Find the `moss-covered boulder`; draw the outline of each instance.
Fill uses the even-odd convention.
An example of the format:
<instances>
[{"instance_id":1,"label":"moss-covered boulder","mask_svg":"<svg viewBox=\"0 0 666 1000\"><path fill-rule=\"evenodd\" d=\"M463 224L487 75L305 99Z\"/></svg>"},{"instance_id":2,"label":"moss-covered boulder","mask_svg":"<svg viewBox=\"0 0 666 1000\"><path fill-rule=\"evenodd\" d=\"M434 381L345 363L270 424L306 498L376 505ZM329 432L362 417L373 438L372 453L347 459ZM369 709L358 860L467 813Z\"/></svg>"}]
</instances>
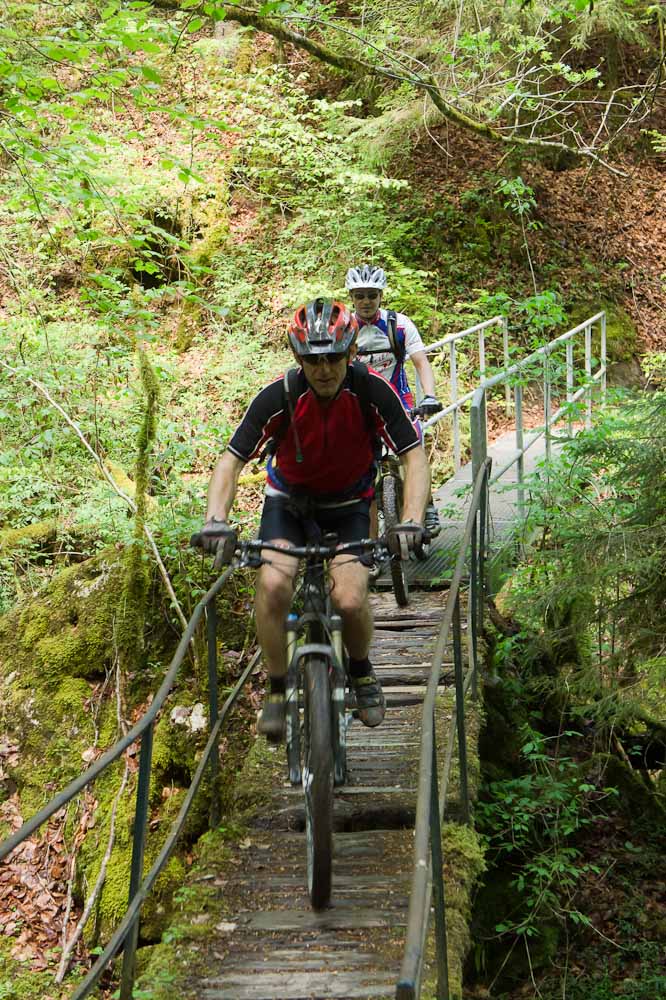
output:
<instances>
[{"instance_id":1,"label":"moss-covered boulder","mask_svg":"<svg viewBox=\"0 0 666 1000\"><path fill-rule=\"evenodd\" d=\"M130 550L113 548L59 573L41 593L0 618L0 720L6 744L13 752L0 761L4 767L1 797L12 797L12 815L28 818L118 739L119 725L116 686L120 664L122 716L130 723L140 716L160 682L179 636L166 624L158 579L147 577L148 600L138 608L127 581L135 563ZM97 882L105 854L110 850L104 886L85 932L88 944L105 943L123 916L127 905L139 750L137 746L99 777L82 805L87 819L82 832L80 809L70 805L65 827L65 847L78 843L74 903L81 905ZM148 835L144 871L156 860L186 793L208 734L206 657L185 661L179 680L155 726ZM141 937L149 941L158 938L168 917L173 891L183 883L189 846L208 826L210 787L205 781L189 817L179 849L162 873L142 912ZM229 643L236 646L245 632L244 616L227 614L221 602L221 620L228 623ZM0 838L10 832L9 819L0 829ZM221 673L233 667L220 658ZM123 792L118 793L127 766Z\"/></svg>"},{"instance_id":2,"label":"moss-covered boulder","mask_svg":"<svg viewBox=\"0 0 666 1000\"><path fill-rule=\"evenodd\" d=\"M52 791L79 773L83 764L82 754L95 742L95 729L104 719L95 719L90 702L97 683L103 681L113 662L114 638L123 627L123 617L119 612L119 577L122 566L122 554L111 549L78 566L60 572L39 597L25 602L0 619L0 715L4 732L21 747L18 762L12 766L10 776L19 790L22 814L29 816L45 803ZM100 706L102 716L107 710Z\"/></svg>"},{"instance_id":3,"label":"moss-covered boulder","mask_svg":"<svg viewBox=\"0 0 666 1000\"><path fill-rule=\"evenodd\" d=\"M58 537L58 523L55 519L51 518L41 521L36 521L19 528L7 528L0 531L0 556L10 555L19 550L31 549L30 550L48 548Z\"/></svg>"},{"instance_id":4,"label":"moss-covered boulder","mask_svg":"<svg viewBox=\"0 0 666 1000\"><path fill-rule=\"evenodd\" d=\"M634 321L627 311L615 302L596 300L592 302L578 302L568 310L569 322L571 328L584 320L602 310L606 312L606 340L607 358L609 364L628 362L640 352L637 327ZM598 324L593 331L593 352L599 357L600 345L600 335Z\"/></svg>"}]
</instances>

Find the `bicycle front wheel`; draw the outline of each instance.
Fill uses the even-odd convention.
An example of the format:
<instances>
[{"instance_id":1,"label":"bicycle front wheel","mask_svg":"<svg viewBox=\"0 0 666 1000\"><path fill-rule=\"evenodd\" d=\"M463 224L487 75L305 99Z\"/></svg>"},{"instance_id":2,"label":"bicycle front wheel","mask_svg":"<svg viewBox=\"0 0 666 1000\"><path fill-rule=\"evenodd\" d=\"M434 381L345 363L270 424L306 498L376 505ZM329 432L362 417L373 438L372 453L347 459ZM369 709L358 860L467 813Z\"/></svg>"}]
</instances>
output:
<instances>
[{"instance_id":1,"label":"bicycle front wheel","mask_svg":"<svg viewBox=\"0 0 666 1000\"><path fill-rule=\"evenodd\" d=\"M331 707L328 665L324 660L313 657L308 659L304 667L304 748L303 781L306 827L308 889L313 910L321 910L329 904L331 895L332 869L333 794L334 774L331 722Z\"/></svg>"},{"instance_id":2,"label":"bicycle front wheel","mask_svg":"<svg viewBox=\"0 0 666 1000\"><path fill-rule=\"evenodd\" d=\"M382 481L382 495L385 532L401 522L402 495L402 484L395 476L387 475ZM390 560L390 569L393 589L397 604L401 607L405 607L409 600L409 590L405 565L399 557L392 556Z\"/></svg>"}]
</instances>

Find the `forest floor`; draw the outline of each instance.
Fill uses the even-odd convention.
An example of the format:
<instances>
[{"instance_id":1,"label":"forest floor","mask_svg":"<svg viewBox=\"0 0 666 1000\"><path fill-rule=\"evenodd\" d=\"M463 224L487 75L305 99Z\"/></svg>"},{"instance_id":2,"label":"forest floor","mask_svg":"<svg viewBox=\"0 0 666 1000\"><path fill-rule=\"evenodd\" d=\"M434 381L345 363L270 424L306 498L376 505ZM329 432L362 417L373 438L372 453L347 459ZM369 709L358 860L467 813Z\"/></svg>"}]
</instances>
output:
<instances>
[{"instance_id":1,"label":"forest floor","mask_svg":"<svg viewBox=\"0 0 666 1000\"><path fill-rule=\"evenodd\" d=\"M646 152L641 159L625 156L614 165L623 175L583 164L557 170L536 162L522 162L519 172L534 191L537 207L534 215L539 227L527 235L538 286L545 266L550 265L552 275L565 297L585 286L597 293L600 304L615 298L634 320L642 350L659 351L666 349L666 156ZM445 124L419 139L400 169L429 204L445 193L448 200L473 214L475 206L465 208L467 196L495 172L504 156L496 144ZM525 261L523 252L516 262L517 277L523 278ZM597 272L590 274L590 262Z\"/></svg>"}]
</instances>

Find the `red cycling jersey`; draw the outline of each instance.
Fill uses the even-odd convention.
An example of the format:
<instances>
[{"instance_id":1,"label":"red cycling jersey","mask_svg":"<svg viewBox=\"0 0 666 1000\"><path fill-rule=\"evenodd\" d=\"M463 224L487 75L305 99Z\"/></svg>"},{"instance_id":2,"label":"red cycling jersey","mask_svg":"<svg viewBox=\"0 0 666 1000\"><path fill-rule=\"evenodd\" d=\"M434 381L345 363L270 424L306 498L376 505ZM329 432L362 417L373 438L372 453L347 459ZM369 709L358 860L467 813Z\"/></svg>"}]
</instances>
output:
<instances>
[{"instance_id":1,"label":"red cycling jersey","mask_svg":"<svg viewBox=\"0 0 666 1000\"><path fill-rule=\"evenodd\" d=\"M358 396L352 389L352 379L349 372L335 399L321 402L310 388L301 368L298 374L295 410L285 433L280 433L288 419L282 377L256 394L227 447L234 455L244 461L257 457L272 437L280 437L278 447L268 466L268 483L275 491L306 493L321 499L372 497L373 489L376 439L380 436L392 451L400 455L419 445L418 435L395 390L381 375L369 370L369 408L374 427L369 427ZM293 423L295 423L303 460L298 462Z\"/></svg>"}]
</instances>

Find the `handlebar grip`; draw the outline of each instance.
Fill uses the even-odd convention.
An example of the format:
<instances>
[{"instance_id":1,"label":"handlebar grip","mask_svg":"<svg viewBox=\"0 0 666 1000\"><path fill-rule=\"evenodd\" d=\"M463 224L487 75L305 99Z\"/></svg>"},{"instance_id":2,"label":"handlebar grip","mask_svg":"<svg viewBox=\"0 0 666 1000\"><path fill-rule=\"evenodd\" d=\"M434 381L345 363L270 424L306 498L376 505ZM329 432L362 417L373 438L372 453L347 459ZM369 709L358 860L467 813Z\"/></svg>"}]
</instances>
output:
<instances>
[{"instance_id":1,"label":"handlebar grip","mask_svg":"<svg viewBox=\"0 0 666 1000\"><path fill-rule=\"evenodd\" d=\"M190 542L190 546L196 548L203 548L203 535L199 532L191 535Z\"/></svg>"},{"instance_id":2,"label":"handlebar grip","mask_svg":"<svg viewBox=\"0 0 666 1000\"><path fill-rule=\"evenodd\" d=\"M410 415L414 418L428 418L435 415L443 410L443 405L439 404L436 408L429 406L425 407L419 406L415 407L410 410Z\"/></svg>"}]
</instances>

